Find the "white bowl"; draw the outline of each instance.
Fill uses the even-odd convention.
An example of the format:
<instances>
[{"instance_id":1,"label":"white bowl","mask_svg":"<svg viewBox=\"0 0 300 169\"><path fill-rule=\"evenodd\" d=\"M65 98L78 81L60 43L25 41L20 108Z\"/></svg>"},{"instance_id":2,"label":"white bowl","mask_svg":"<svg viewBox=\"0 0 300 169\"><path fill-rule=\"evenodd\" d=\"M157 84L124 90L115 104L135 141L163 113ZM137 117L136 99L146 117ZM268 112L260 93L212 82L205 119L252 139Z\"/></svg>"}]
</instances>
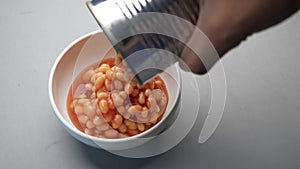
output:
<instances>
[{"instance_id":1,"label":"white bowl","mask_svg":"<svg viewBox=\"0 0 300 169\"><path fill-rule=\"evenodd\" d=\"M56 116L66 130L73 136L80 141L88 145L98 148L102 148L108 150L123 150L140 146L153 138L171 124L175 119L176 114L175 109L179 102L181 87L181 80L178 65L173 65L160 75L165 82L169 98L168 105L161 121L148 130L135 136L125 138L115 139L98 138L96 137L90 136L80 131L74 126L69 117L66 107L67 95L72 81L82 70L88 66L101 60L102 57L106 56L115 56L115 52L112 47L112 46L106 37L102 32L96 31L85 35L77 39L73 42L59 55L52 68L49 80L49 97Z\"/></svg>"}]
</instances>

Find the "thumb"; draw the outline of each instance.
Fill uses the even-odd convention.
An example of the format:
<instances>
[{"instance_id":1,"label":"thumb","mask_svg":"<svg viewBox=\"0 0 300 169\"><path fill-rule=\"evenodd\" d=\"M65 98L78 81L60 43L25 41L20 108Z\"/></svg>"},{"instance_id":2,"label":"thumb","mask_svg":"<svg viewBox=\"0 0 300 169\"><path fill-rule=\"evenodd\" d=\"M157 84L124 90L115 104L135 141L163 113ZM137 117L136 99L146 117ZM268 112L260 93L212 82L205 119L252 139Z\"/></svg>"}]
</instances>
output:
<instances>
[{"instance_id":1,"label":"thumb","mask_svg":"<svg viewBox=\"0 0 300 169\"><path fill-rule=\"evenodd\" d=\"M190 40L188 41L183 50L181 54L181 59L184 61L179 64L182 69L186 71L191 71L194 73L199 74L203 74L207 73L220 58L218 53L214 46L205 34L198 28L196 28L192 35Z\"/></svg>"},{"instance_id":2,"label":"thumb","mask_svg":"<svg viewBox=\"0 0 300 169\"><path fill-rule=\"evenodd\" d=\"M204 65L200 58L192 49L187 46L183 49L183 50L181 54L181 58L183 62L179 62L179 66L185 71L190 71L196 74L203 74L207 73L207 70Z\"/></svg>"}]
</instances>

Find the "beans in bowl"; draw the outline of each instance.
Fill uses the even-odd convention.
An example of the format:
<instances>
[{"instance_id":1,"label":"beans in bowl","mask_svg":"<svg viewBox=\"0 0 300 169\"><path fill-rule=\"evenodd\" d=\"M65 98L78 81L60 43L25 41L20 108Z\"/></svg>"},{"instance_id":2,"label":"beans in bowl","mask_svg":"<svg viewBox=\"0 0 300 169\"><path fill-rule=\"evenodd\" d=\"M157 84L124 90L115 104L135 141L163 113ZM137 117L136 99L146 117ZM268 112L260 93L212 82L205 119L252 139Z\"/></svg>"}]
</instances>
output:
<instances>
[{"instance_id":1,"label":"beans in bowl","mask_svg":"<svg viewBox=\"0 0 300 169\"><path fill-rule=\"evenodd\" d=\"M75 78L70 88L67 99L67 108L70 119L77 129L89 135L102 138L121 138L133 136L141 133L149 129L160 121L165 111L168 101L168 95L165 84L161 77L159 75L144 85L143 87L138 85L128 69L126 64L118 59L111 58L107 58L98 63L97 63L88 67Z\"/></svg>"}]
</instances>

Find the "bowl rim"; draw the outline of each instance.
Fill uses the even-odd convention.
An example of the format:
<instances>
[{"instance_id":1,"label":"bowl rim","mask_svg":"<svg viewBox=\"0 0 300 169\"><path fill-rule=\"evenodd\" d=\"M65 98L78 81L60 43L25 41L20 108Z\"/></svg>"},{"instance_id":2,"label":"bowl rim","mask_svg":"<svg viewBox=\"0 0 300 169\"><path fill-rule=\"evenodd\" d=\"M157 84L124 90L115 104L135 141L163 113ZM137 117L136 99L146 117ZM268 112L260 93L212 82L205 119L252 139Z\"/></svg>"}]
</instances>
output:
<instances>
[{"instance_id":1,"label":"bowl rim","mask_svg":"<svg viewBox=\"0 0 300 169\"><path fill-rule=\"evenodd\" d=\"M167 119L174 109L180 98L181 92L182 82L181 75L178 64L175 64L176 75L178 79L177 83L178 87L176 93L175 100L170 107L170 110L167 115L163 117L160 121L149 129L148 130L136 135L128 137L122 138L111 139L109 138L101 138L93 136L88 135L84 133L79 130L74 126L73 126L63 117L55 103L53 95L53 80L56 69L62 59L69 50L75 45L86 38L88 38L92 36L100 33L104 33L104 32L100 30L96 30L80 36L74 40L62 50L56 59L51 69L48 84L48 91L50 102L55 114L58 119L65 127L81 137L88 139L91 141L96 142L115 143L129 141L135 139L149 139L155 136L143 137L143 136L149 133L159 126Z\"/></svg>"}]
</instances>

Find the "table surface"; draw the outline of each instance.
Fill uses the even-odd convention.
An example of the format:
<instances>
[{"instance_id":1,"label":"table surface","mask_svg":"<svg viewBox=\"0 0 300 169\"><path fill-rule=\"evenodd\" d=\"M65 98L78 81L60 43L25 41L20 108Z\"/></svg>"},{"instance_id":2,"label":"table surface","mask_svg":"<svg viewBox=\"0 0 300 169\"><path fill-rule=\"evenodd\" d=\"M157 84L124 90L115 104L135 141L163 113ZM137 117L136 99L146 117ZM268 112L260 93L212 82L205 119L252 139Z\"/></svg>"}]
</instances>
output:
<instances>
[{"instance_id":1,"label":"table surface","mask_svg":"<svg viewBox=\"0 0 300 169\"><path fill-rule=\"evenodd\" d=\"M159 156L143 159L133 159L116 156L103 150L94 149L77 141L62 128L54 114L48 96L48 79L51 67L59 53L72 41L80 36L99 28L85 6L85 2L80 0L54 0L50 1L42 0L28 0L24 1L0 1L0 50L1 54L0 71L1 84L0 119L0 168L58 168L62 169L101 168L107 169L116 168L141 168L145 169L156 168L170 168L237 169L267 168L278 169L283 168L296 169L300 168L300 96L299 89L300 59L299 55L300 39L300 13L298 13L281 24L261 33L256 34L249 38L237 48L228 53L222 60L226 75L227 87L227 98L223 118L213 136L204 144L198 144L198 137L203 120L203 116L199 116L196 124L186 138L173 149ZM209 75L196 77L201 89L201 102L200 106L201 114L206 114L210 105Z\"/></svg>"}]
</instances>

